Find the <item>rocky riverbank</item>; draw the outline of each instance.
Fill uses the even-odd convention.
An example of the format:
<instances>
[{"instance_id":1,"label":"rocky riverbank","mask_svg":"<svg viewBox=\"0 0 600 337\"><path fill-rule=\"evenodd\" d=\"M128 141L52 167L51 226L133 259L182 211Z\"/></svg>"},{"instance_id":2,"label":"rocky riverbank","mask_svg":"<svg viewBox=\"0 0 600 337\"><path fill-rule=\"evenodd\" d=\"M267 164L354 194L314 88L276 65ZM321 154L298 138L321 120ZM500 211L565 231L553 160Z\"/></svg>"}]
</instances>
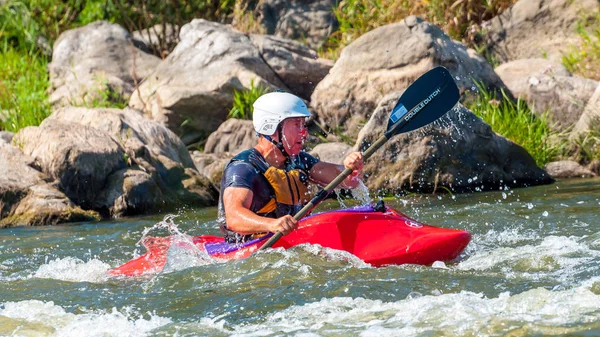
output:
<instances>
[{"instance_id":1,"label":"rocky riverbank","mask_svg":"<svg viewBox=\"0 0 600 337\"><path fill-rule=\"evenodd\" d=\"M268 35L242 33L228 25L197 19L181 27L178 46L163 60L149 53L148 42L139 33L132 34L119 25L100 21L63 33L54 44L49 70L53 113L40 126L23 128L15 134L0 133L0 226L37 225L115 217L168 210L181 205L203 206L216 205L221 170L234 153L251 146L256 139L250 121L227 119L235 91L259 85L269 89L282 89L304 98L320 123L335 131L324 140L312 139L314 155L340 163L344 153L371 141L384 131L388 114L403 90L424 72L436 66L445 66L453 75L465 100L480 86L494 92L505 91L510 100L518 97L550 114L556 129L578 135L589 133L600 113L600 85L596 80L574 76L559 62L565 47L577 39L576 26L582 14L597 15L599 5L596 0L568 1L522 0L484 26L488 51L501 63L495 70L482 55L451 38L438 27L414 15L371 31L348 45L336 61L319 58L313 48L336 29L335 23L319 20L319 30L309 30L308 45L295 41L289 19L306 20L298 26L307 27L330 8L317 1L302 10L303 16L292 10L277 17L289 24L285 30L277 23ZM538 167L528 151L499 135L461 103L446 118L428 127L393 139L367 163L365 184L371 189L395 194L405 190L428 193L446 190L458 192L529 186L551 183L554 177L600 175L600 166L596 161L584 168L575 162L550 163L545 169ZM80 107L94 102L107 89L111 97L128 102L125 109ZM203 152L187 148L200 140L204 145Z\"/></svg>"}]
</instances>

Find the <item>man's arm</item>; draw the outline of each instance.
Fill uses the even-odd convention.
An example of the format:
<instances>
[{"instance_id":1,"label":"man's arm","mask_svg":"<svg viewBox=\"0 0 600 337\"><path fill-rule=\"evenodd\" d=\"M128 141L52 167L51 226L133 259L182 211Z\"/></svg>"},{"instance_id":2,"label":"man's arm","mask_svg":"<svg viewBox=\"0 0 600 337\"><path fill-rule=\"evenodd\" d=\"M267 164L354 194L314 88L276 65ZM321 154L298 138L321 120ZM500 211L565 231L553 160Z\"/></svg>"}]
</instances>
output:
<instances>
[{"instance_id":1,"label":"man's arm","mask_svg":"<svg viewBox=\"0 0 600 337\"><path fill-rule=\"evenodd\" d=\"M297 227L297 222L292 216L288 215L275 219L259 216L250 210L253 197L253 192L247 188L235 187L226 187L223 193L223 203L225 212L227 227L228 229L244 235L249 234L265 232L273 232L271 233L281 232L284 236Z\"/></svg>"},{"instance_id":2,"label":"man's arm","mask_svg":"<svg viewBox=\"0 0 600 337\"><path fill-rule=\"evenodd\" d=\"M359 185L359 181L362 177L363 159L361 152L353 152L344 159L344 165L340 165L324 162L318 162L312 167L309 173L311 180L320 185L324 186L328 184L338 176L345 168L349 168L353 170L353 173L342 182L340 187L353 189Z\"/></svg>"}]
</instances>

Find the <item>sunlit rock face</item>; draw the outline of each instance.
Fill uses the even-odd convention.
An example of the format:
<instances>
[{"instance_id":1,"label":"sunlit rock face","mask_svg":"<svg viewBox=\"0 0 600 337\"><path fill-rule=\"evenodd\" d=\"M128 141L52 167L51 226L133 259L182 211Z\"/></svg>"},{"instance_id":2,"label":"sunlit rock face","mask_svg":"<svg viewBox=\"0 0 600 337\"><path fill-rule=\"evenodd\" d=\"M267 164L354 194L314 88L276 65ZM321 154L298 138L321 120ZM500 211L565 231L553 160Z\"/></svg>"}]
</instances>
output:
<instances>
[{"instance_id":1,"label":"sunlit rock face","mask_svg":"<svg viewBox=\"0 0 600 337\"><path fill-rule=\"evenodd\" d=\"M254 12L258 21L263 28L265 33L296 40L301 40L307 44L312 48L316 49L320 48L330 35L338 29L338 23L333 12L333 8L337 5L337 1L333 0L294 0L290 1L278 0L265 0L258 3Z\"/></svg>"},{"instance_id":2,"label":"sunlit rock face","mask_svg":"<svg viewBox=\"0 0 600 337\"><path fill-rule=\"evenodd\" d=\"M520 0L510 8L483 25L488 50L495 60L501 63L519 59L534 58L546 58L560 62L563 55L569 52L569 48L577 46L581 41L577 31L578 21L584 22L594 17L600 10L600 6L597 0Z\"/></svg>"},{"instance_id":3,"label":"sunlit rock face","mask_svg":"<svg viewBox=\"0 0 600 337\"><path fill-rule=\"evenodd\" d=\"M588 102L600 84L593 80L571 75L562 64L546 59L520 59L522 60L511 61L498 66L495 70L510 90L514 96L522 99L537 113L548 113L550 125L557 131L571 130L580 118Z\"/></svg>"},{"instance_id":4,"label":"sunlit rock face","mask_svg":"<svg viewBox=\"0 0 600 337\"><path fill-rule=\"evenodd\" d=\"M250 35L242 33L228 26L203 20L195 20L181 28L180 42L173 51L154 71L132 96L129 104L167 126L182 136L183 141L187 144L206 137L223 122L232 106L234 90L241 90L259 85L271 89L280 88L304 98L309 98L313 88L327 73L332 65L331 61L319 59L314 51L297 42L273 36Z\"/></svg>"},{"instance_id":5,"label":"sunlit rock face","mask_svg":"<svg viewBox=\"0 0 600 337\"><path fill-rule=\"evenodd\" d=\"M102 215L115 217L164 210L177 206L188 205L208 206L216 203L217 191L204 176L198 172L185 146L175 134L159 123L145 119L140 112L130 109L94 109L69 107L57 110L38 127L27 127L16 134L14 140L26 155L30 156L49 180L75 204L85 209L99 211Z\"/></svg>"},{"instance_id":6,"label":"sunlit rock face","mask_svg":"<svg viewBox=\"0 0 600 337\"><path fill-rule=\"evenodd\" d=\"M251 120L242 120L232 118L221 124L217 130L210 135L206 141L204 148L204 153L221 153L228 152L237 153L255 146L257 142L257 137Z\"/></svg>"},{"instance_id":7,"label":"sunlit rock face","mask_svg":"<svg viewBox=\"0 0 600 337\"><path fill-rule=\"evenodd\" d=\"M128 100L136 85L142 82L155 68L161 62L159 58L142 50L144 46L134 43L130 34L121 26L102 21L98 21L82 27L66 31L60 35L53 48L52 61L48 66L52 92L50 98L51 103L56 106L89 104L106 96L123 101Z\"/></svg>"},{"instance_id":8,"label":"sunlit rock face","mask_svg":"<svg viewBox=\"0 0 600 337\"><path fill-rule=\"evenodd\" d=\"M423 192L433 192L447 189L458 192L497 189L503 187L531 186L550 183L554 180L542 169L538 167L532 157L520 146L494 133L488 125L459 103L456 108L434 123L411 132L394 136L365 163L365 171L367 186L372 190L396 193L403 190ZM360 133L354 149L364 150L385 132L389 116L400 95L394 92L384 98Z\"/></svg>"},{"instance_id":9,"label":"sunlit rock face","mask_svg":"<svg viewBox=\"0 0 600 337\"><path fill-rule=\"evenodd\" d=\"M329 73L317 86L311 98L311 105L316 111L320 119L331 129L339 128L345 131L348 136L355 137L361 124L368 120L370 114L384 95L405 89L421 75L436 66L445 66L453 76L461 92L476 90L475 80L481 82L483 86L492 91L506 87L484 58L471 49L466 48L462 43L454 41L438 27L414 16L410 16L398 23L387 25L373 30L363 35L348 46L344 48L339 59Z\"/></svg>"},{"instance_id":10,"label":"sunlit rock face","mask_svg":"<svg viewBox=\"0 0 600 337\"><path fill-rule=\"evenodd\" d=\"M92 220L97 219L98 215L94 212L85 211L78 207L53 185L49 183L50 178L39 170L33 157L25 155L16 147L0 140L0 228L18 226L53 224L65 222Z\"/></svg>"},{"instance_id":11,"label":"sunlit rock face","mask_svg":"<svg viewBox=\"0 0 600 337\"><path fill-rule=\"evenodd\" d=\"M554 178L587 178L596 176L596 174L589 169L584 167L578 163L574 161L570 161L560 161L548 163L545 167L546 171Z\"/></svg>"}]
</instances>

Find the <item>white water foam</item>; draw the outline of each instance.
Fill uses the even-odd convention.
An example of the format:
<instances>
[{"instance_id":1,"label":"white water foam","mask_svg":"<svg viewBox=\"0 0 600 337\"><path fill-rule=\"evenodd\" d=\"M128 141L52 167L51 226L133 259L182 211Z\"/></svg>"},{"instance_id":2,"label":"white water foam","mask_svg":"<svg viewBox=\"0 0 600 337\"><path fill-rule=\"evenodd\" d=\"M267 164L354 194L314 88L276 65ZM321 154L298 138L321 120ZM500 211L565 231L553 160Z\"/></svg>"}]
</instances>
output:
<instances>
[{"instance_id":1,"label":"white water foam","mask_svg":"<svg viewBox=\"0 0 600 337\"><path fill-rule=\"evenodd\" d=\"M475 335L480 336L502 335L526 326L533 335L560 334L552 331L567 332L586 330L584 324L597 323L600 312L600 297L584 286L564 291L550 291L543 288L533 289L520 294L512 295L504 292L495 298L487 298L481 294L465 291L459 293L422 296L415 294L397 302L389 302L360 298L335 297L299 306L293 306L270 315L262 323L235 327L229 334L239 336L262 336L271 334L310 335L353 335L381 337L386 336L430 336L434 335L455 336ZM223 332L224 320L203 318L196 324L208 330L213 329Z\"/></svg>"},{"instance_id":2,"label":"white water foam","mask_svg":"<svg viewBox=\"0 0 600 337\"><path fill-rule=\"evenodd\" d=\"M86 262L77 258L69 257L65 257L67 258L52 260L38 268L38 269L31 277L57 280L73 282L84 282L101 283L107 281L107 272L111 267L107 264L97 259L93 259Z\"/></svg>"},{"instance_id":3,"label":"white water foam","mask_svg":"<svg viewBox=\"0 0 600 337\"><path fill-rule=\"evenodd\" d=\"M130 308L125 308L120 311L114 308L110 311L98 311L80 314L69 313L63 308L51 302L45 302L34 300L28 300L17 302L7 302L0 305L0 318L4 323L0 329L0 335L8 332L12 336L48 335L66 337L75 336L79 337L96 336L146 336L153 330L170 323L170 319L147 313L145 318L139 314L134 314ZM3 331L12 325L17 327L9 331Z\"/></svg>"},{"instance_id":4,"label":"white water foam","mask_svg":"<svg viewBox=\"0 0 600 337\"><path fill-rule=\"evenodd\" d=\"M600 258L600 252L589 247L584 240L575 237L547 236L540 243L511 247L500 247L489 249L482 249L470 253L468 259L461 262L455 267L460 270L466 270L485 271L500 268L506 272L506 277L511 278L520 277L535 280L545 278L553 279L566 286L573 286L576 279L576 273L585 269L588 263Z\"/></svg>"}]
</instances>

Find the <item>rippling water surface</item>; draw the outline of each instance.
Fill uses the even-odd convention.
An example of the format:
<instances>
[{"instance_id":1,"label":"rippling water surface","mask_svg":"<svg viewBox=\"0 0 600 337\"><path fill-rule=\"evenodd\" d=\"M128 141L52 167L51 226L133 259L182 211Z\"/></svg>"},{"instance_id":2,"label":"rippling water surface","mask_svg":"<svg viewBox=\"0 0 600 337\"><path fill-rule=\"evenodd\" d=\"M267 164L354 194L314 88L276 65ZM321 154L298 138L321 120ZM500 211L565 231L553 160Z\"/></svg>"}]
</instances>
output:
<instances>
[{"instance_id":1,"label":"rippling water surface","mask_svg":"<svg viewBox=\"0 0 600 337\"><path fill-rule=\"evenodd\" d=\"M374 336L600 336L600 179L563 181L552 185L531 188L451 196L410 196L387 201L391 205L422 222L437 226L468 229L474 238L458 261L452 264L437 263L430 267L408 265L373 268L348 254L315 246L301 246L286 251L272 250L244 260L188 267L175 265L172 272L141 278L108 278L106 271L144 252L136 244L144 230L163 220L164 215L107 222L74 225L0 230L0 336ZM215 221L216 209L183 210L174 221L180 230L191 235L218 234ZM328 201L320 210L340 207L336 201Z\"/></svg>"}]
</instances>

